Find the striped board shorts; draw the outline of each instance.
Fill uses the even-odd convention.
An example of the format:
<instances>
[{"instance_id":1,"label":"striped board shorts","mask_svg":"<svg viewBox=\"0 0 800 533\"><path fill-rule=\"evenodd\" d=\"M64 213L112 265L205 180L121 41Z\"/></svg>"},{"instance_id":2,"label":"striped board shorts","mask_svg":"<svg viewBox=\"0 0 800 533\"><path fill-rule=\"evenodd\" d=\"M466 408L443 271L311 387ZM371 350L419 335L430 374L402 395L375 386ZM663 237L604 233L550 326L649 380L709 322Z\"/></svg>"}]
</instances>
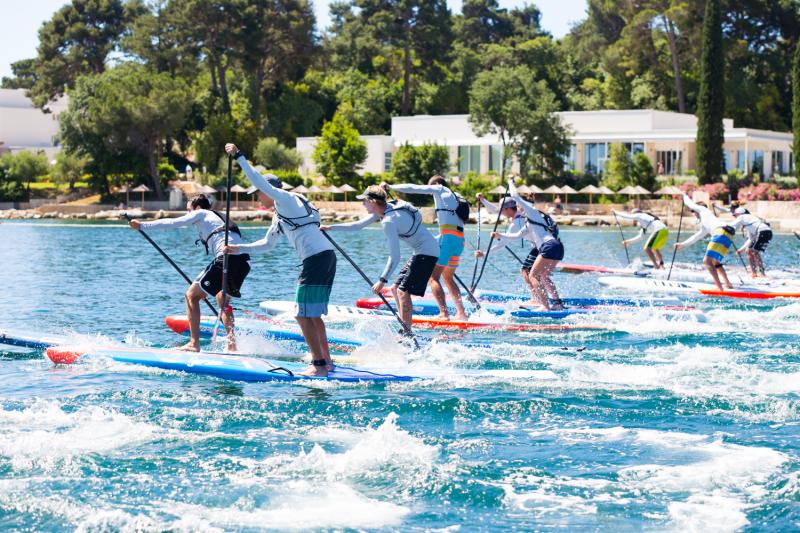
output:
<instances>
[{"instance_id":1,"label":"striped board shorts","mask_svg":"<svg viewBox=\"0 0 800 533\"><path fill-rule=\"evenodd\" d=\"M333 250L327 250L304 259L298 282L295 301L295 317L315 318L327 313L331 291L336 271L336 256Z\"/></svg>"},{"instance_id":2,"label":"striped board shorts","mask_svg":"<svg viewBox=\"0 0 800 533\"><path fill-rule=\"evenodd\" d=\"M440 234L438 238L439 246L439 257L436 264L442 266L448 266L453 268L457 268L460 262L460 258L463 252L465 240L463 230L453 229L444 226L440 228Z\"/></svg>"},{"instance_id":3,"label":"striped board shorts","mask_svg":"<svg viewBox=\"0 0 800 533\"><path fill-rule=\"evenodd\" d=\"M667 241L669 233L667 228L662 228L651 235L647 240L643 249L659 250L663 248Z\"/></svg>"},{"instance_id":4,"label":"striped board shorts","mask_svg":"<svg viewBox=\"0 0 800 533\"><path fill-rule=\"evenodd\" d=\"M713 259L721 263L727 254L732 244L732 239L734 235L732 228L726 227L721 227L716 229L712 232L711 239L706 250L705 256Z\"/></svg>"}]
</instances>

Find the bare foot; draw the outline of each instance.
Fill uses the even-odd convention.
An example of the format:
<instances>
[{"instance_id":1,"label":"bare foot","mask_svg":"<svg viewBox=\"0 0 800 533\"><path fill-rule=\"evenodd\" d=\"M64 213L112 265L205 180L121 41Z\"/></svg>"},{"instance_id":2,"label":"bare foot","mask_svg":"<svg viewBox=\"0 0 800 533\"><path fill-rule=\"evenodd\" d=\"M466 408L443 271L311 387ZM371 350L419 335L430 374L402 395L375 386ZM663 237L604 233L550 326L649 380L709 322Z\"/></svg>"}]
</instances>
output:
<instances>
[{"instance_id":1,"label":"bare foot","mask_svg":"<svg viewBox=\"0 0 800 533\"><path fill-rule=\"evenodd\" d=\"M235 342L230 342L227 344L227 348L226 351L232 353L237 351L237 346Z\"/></svg>"},{"instance_id":2,"label":"bare foot","mask_svg":"<svg viewBox=\"0 0 800 533\"><path fill-rule=\"evenodd\" d=\"M450 319L449 315L444 314L440 314L436 316L436 319L442 321L449 321Z\"/></svg>"},{"instance_id":3,"label":"bare foot","mask_svg":"<svg viewBox=\"0 0 800 533\"><path fill-rule=\"evenodd\" d=\"M464 322L468 321L468 317L464 314L457 314L455 318L455 320Z\"/></svg>"},{"instance_id":4,"label":"bare foot","mask_svg":"<svg viewBox=\"0 0 800 533\"><path fill-rule=\"evenodd\" d=\"M198 352L200 351L200 347L192 342L190 340L190 342L184 345L177 348L175 349L179 350L186 351Z\"/></svg>"},{"instance_id":5,"label":"bare foot","mask_svg":"<svg viewBox=\"0 0 800 533\"><path fill-rule=\"evenodd\" d=\"M302 372L296 374L296 375L303 376L327 377L329 370L327 366L316 366L312 364L307 367L307 369Z\"/></svg>"}]
</instances>

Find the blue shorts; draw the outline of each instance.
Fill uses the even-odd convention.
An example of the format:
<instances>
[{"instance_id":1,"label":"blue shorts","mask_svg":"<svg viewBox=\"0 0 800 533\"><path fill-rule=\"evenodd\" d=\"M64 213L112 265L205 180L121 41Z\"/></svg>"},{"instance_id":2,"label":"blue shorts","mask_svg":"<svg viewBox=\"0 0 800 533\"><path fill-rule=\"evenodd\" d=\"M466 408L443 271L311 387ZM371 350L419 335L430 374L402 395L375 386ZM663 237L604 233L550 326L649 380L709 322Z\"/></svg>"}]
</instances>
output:
<instances>
[{"instance_id":1,"label":"blue shorts","mask_svg":"<svg viewBox=\"0 0 800 533\"><path fill-rule=\"evenodd\" d=\"M441 229L438 239L439 245L439 257L436 264L438 265L456 268L458 267L464 248L465 239L462 231L451 229Z\"/></svg>"},{"instance_id":2,"label":"blue shorts","mask_svg":"<svg viewBox=\"0 0 800 533\"><path fill-rule=\"evenodd\" d=\"M564 258L564 247L560 240L553 239L545 240L539 250L539 255L546 259L560 261Z\"/></svg>"}]
</instances>

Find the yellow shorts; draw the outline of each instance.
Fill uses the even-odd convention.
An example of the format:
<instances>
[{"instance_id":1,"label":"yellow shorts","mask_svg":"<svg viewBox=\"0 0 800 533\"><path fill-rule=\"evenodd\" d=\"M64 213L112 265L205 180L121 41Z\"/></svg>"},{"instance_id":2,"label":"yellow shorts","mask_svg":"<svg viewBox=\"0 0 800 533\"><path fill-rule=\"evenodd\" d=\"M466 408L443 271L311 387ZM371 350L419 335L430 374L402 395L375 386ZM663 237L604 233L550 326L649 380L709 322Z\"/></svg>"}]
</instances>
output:
<instances>
[{"instance_id":1,"label":"yellow shorts","mask_svg":"<svg viewBox=\"0 0 800 533\"><path fill-rule=\"evenodd\" d=\"M645 244L644 249L658 250L662 249L665 245L667 241L669 233L667 228L662 228L651 235L648 239Z\"/></svg>"}]
</instances>

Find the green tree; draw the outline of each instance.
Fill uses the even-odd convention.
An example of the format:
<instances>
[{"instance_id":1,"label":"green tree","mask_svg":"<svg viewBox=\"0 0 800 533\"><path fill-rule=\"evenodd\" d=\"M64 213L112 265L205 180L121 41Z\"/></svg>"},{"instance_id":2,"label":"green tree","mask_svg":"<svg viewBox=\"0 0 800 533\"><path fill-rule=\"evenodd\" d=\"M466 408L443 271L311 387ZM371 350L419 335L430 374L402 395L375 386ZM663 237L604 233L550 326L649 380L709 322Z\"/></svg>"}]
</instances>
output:
<instances>
[{"instance_id":1,"label":"green tree","mask_svg":"<svg viewBox=\"0 0 800 533\"><path fill-rule=\"evenodd\" d=\"M52 181L56 183L68 183L70 191L74 189L75 182L80 180L84 174L87 166L88 160L84 157L77 156L65 150L60 150L56 156L55 163L51 176Z\"/></svg>"},{"instance_id":2,"label":"green tree","mask_svg":"<svg viewBox=\"0 0 800 533\"><path fill-rule=\"evenodd\" d=\"M697 114L698 118L697 141L697 172L701 184L712 183L720 180L722 175L724 134L723 117L725 100L724 87L724 58L722 44L722 36L720 0L707 0L703 26L703 39L701 56L700 83Z\"/></svg>"},{"instance_id":3,"label":"green tree","mask_svg":"<svg viewBox=\"0 0 800 533\"><path fill-rule=\"evenodd\" d=\"M104 72L109 54L115 49L128 21L128 15L121 0L73 0L55 13L51 19L43 24L38 33L39 43L34 64L35 80L28 93L35 105L43 108L51 101L64 94L65 89L72 88L80 75Z\"/></svg>"},{"instance_id":4,"label":"green tree","mask_svg":"<svg viewBox=\"0 0 800 533\"><path fill-rule=\"evenodd\" d=\"M365 142L359 138L359 133L346 118L338 113L323 126L321 135L315 147L312 157L316 165L317 171L337 186L345 184L355 185L360 179L356 171L362 166L367 156L367 147Z\"/></svg>"},{"instance_id":5,"label":"green tree","mask_svg":"<svg viewBox=\"0 0 800 533\"><path fill-rule=\"evenodd\" d=\"M168 73L155 73L139 63L126 63L99 75L80 78L66 112L61 117L61 135L64 143L70 153L91 157L95 166L94 170L106 174L118 171L116 165L106 163L117 154L129 159L139 158L147 163L142 169L149 177L157 196L163 197L157 166L161 154L165 148L165 139L173 135L184 126L188 116L190 103L185 97L189 87L181 80L172 78Z\"/></svg>"},{"instance_id":6,"label":"green tree","mask_svg":"<svg viewBox=\"0 0 800 533\"><path fill-rule=\"evenodd\" d=\"M800 185L800 164L797 160L800 155L800 42L795 47L792 66L792 113L794 168L795 175Z\"/></svg>"},{"instance_id":7,"label":"green tree","mask_svg":"<svg viewBox=\"0 0 800 533\"><path fill-rule=\"evenodd\" d=\"M631 173L631 176L633 184L641 186L653 192L657 186L656 175L652 164L649 158L643 153L639 152L633 157Z\"/></svg>"},{"instance_id":8,"label":"green tree","mask_svg":"<svg viewBox=\"0 0 800 533\"><path fill-rule=\"evenodd\" d=\"M14 77L3 77L0 83L0 87L6 89L31 89L35 83L37 78L35 70L35 59L24 59L10 64Z\"/></svg>"},{"instance_id":9,"label":"green tree","mask_svg":"<svg viewBox=\"0 0 800 533\"><path fill-rule=\"evenodd\" d=\"M295 149L287 147L282 144L274 137L260 139L253 153L253 160L271 170L296 170L302 162L302 158Z\"/></svg>"},{"instance_id":10,"label":"green tree","mask_svg":"<svg viewBox=\"0 0 800 533\"><path fill-rule=\"evenodd\" d=\"M623 144L616 143L611 145L609 158L606 164L602 183L613 190L617 190L632 184L633 165L628 151Z\"/></svg>"},{"instance_id":11,"label":"green tree","mask_svg":"<svg viewBox=\"0 0 800 533\"><path fill-rule=\"evenodd\" d=\"M435 144L425 144L421 146L413 146L409 144L404 144L398 148L392 159L392 173L395 181L403 183L426 183L429 178L434 175L446 175L450 167L449 158L449 151L447 147Z\"/></svg>"}]
</instances>

